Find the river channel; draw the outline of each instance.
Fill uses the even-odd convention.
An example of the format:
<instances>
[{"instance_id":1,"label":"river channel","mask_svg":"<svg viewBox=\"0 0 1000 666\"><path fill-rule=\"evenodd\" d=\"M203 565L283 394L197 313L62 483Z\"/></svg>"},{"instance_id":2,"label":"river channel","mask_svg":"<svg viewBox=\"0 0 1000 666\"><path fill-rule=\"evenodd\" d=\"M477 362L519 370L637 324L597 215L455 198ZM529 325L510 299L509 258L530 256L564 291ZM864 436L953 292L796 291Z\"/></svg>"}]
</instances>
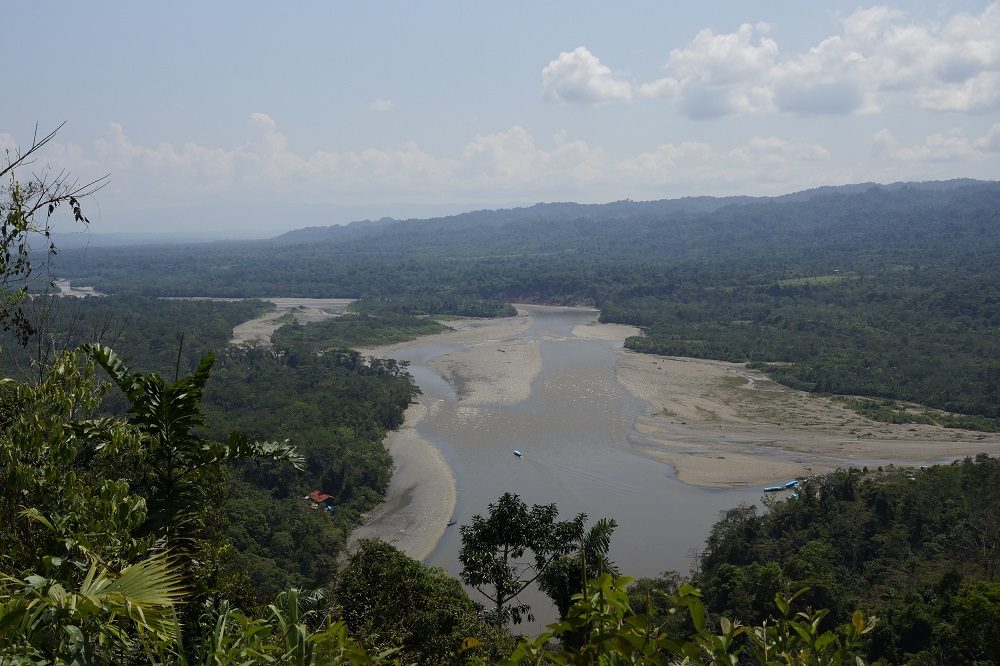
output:
<instances>
[{"instance_id":1,"label":"river channel","mask_svg":"<svg viewBox=\"0 0 1000 666\"><path fill-rule=\"evenodd\" d=\"M649 411L649 405L632 395L615 378L622 342L573 337L573 327L595 321L596 310L522 306L533 317L533 325L519 336L540 345L541 367L527 399L511 404L461 405L455 388L427 366L433 358L462 349L461 344L422 344L418 341L392 353L392 357L410 362L410 370L423 392L420 401L429 407L427 415L416 426L418 434L438 447L452 468L457 483L456 525L447 529L426 562L459 574L460 525L469 523L474 514L486 514L488 505L506 491L517 493L527 504L556 503L565 518L584 511L592 520L605 516L614 517L619 526L614 535L611 556L625 574L635 577L652 576L670 568L686 573L720 512L742 502L760 503L760 489L719 490L685 484L677 480L670 466L643 456L631 440L638 440L632 426L637 416ZM551 620L548 602L535 598L539 617L543 621ZM524 457L513 455L516 448Z\"/></svg>"}]
</instances>

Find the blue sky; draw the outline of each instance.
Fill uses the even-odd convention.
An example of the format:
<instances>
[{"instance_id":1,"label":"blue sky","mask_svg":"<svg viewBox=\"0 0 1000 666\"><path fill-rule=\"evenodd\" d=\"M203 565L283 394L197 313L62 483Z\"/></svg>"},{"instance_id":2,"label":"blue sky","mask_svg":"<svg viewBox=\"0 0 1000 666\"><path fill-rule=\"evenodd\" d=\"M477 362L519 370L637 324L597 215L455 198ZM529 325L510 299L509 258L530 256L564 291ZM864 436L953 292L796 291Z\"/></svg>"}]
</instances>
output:
<instances>
[{"instance_id":1,"label":"blue sky","mask_svg":"<svg viewBox=\"0 0 1000 666\"><path fill-rule=\"evenodd\" d=\"M67 121L45 161L85 178L110 173L112 181L91 206L94 231L203 231L257 234L366 217L419 215L556 200L595 202L708 194L777 194L825 184L967 177L996 179L1000 165L1000 2L915 2L876 5L832 2L640 2L96 3L0 2L6 28L0 51L6 65L0 113L0 148L26 144L36 123L45 130Z\"/></svg>"}]
</instances>

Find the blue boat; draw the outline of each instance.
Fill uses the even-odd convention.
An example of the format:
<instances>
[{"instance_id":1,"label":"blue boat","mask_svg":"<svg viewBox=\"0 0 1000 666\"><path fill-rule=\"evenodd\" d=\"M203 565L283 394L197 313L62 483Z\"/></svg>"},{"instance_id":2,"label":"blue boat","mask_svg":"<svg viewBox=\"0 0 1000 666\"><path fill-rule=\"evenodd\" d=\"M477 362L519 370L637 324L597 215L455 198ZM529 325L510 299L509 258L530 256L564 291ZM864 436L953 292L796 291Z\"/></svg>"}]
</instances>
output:
<instances>
[{"instance_id":1,"label":"blue boat","mask_svg":"<svg viewBox=\"0 0 1000 666\"><path fill-rule=\"evenodd\" d=\"M798 487L799 483L799 481L794 479L786 482L784 486L786 489Z\"/></svg>"}]
</instances>

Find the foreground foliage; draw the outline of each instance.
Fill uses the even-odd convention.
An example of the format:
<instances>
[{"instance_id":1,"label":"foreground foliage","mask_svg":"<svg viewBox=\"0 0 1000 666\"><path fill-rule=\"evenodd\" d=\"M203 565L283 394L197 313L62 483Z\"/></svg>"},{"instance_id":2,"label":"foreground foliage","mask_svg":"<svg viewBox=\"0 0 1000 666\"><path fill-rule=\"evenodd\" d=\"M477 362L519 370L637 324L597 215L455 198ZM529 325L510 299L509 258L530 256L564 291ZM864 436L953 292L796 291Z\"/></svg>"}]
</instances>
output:
<instances>
[{"instance_id":1,"label":"foreground foliage","mask_svg":"<svg viewBox=\"0 0 1000 666\"><path fill-rule=\"evenodd\" d=\"M550 626L550 631L520 644L509 658L498 662L504 666L531 664L636 664L655 665L680 664L693 666L746 663L762 666L838 666L842 664L864 665L856 654L857 643L877 625L875 619L856 612L848 625L827 632L819 629L826 611L792 613L791 608L796 596L777 595L774 600L779 613L757 626L745 626L725 618L719 620L718 633L709 626L699 591L688 585L682 586L678 593L667 598L672 613L687 613L694 628L693 633L684 637L666 632L647 615L636 614L630 606L626 586L632 579L605 575L587 584L585 592L576 596L565 620ZM583 637L582 641L560 650L551 648L550 640L567 636Z\"/></svg>"},{"instance_id":2,"label":"foreground foliage","mask_svg":"<svg viewBox=\"0 0 1000 666\"><path fill-rule=\"evenodd\" d=\"M842 471L803 485L797 497L775 503L761 516L751 506L726 511L708 539L696 580L713 615L737 618L748 624L759 623L771 610L766 600L789 585L810 588L800 599L811 607L829 609L823 626L846 621L855 607L882 618L863 646L869 658L894 663L1000 663L1000 647L995 630L1000 624L1000 513L1000 460L985 456L925 469L884 472Z\"/></svg>"},{"instance_id":3,"label":"foreground foliage","mask_svg":"<svg viewBox=\"0 0 1000 666\"><path fill-rule=\"evenodd\" d=\"M206 491L224 461L239 458L295 459L294 450L251 442L236 434L224 445L203 440L189 432L201 422L200 395L211 362L207 359L196 373L169 385L156 375L135 375L108 349L97 345L61 356L41 384L36 386L0 379L0 476L4 481L0 495L1 628L7 655L43 660L124 661L139 649L143 635L168 641L177 637L174 610L183 590L196 587L201 574L195 571ZM132 402L132 420L100 416L101 399L108 388L96 381L94 360L106 367Z\"/></svg>"},{"instance_id":4,"label":"foreground foliage","mask_svg":"<svg viewBox=\"0 0 1000 666\"><path fill-rule=\"evenodd\" d=\"M488 516L475 515L470 524L461 526L462 547L459 556L462 566L461 579L491 602L490 617L495 626L504 626L508 621L518 625L524 618L532 622L533 616L529 606L518 601L518 595L547 572L549 567L558 557L568 554L582 538L586 514L580 514L569 520L557 521L558 509L555 504L527 506L517 495L509 492L502 495L495 504L490 504ZM530 560L525 562L523 558L530 552Z\"/></svg>"},{"instance_id":5,"label":"foreground foliage","mask_svg":"<svg viewBox=\"0 0 1000 666\"><path fill-rule=\"evenodd\" d=\"M191 431L203 439L226 444L233 430L247 433L251 440L282 442L289 439L304 458L304 470L276 462L260 461L219 467L205 490L205 522L213 545L200 555L214 568L214 585L223 585L235 603L247 610L262 608L288 586L320 587L332 579L345 538L364 512L379 503L390 478L391 459L382 443L385 433L398 425L416 390L403 365L390 360L372 361L352 351L339 350L321 355L251 346L239 348L228 345L233 325L263 313L271 305L258 302L185 301L112 296L86 299L35 298L26 307L30 317L46 326L24 350L11 341L0 358L0 373L40 381L60 350L92 340L110 343L136 366L154 370L163 378L195 371L205 354L215 354L213 370L203 389L204 430ZM124 416L132 406L121 392L104 390L97 411ZM333 495L331 511L316 510L301 499L315 488Z\"/></svg>"}]
</instances>

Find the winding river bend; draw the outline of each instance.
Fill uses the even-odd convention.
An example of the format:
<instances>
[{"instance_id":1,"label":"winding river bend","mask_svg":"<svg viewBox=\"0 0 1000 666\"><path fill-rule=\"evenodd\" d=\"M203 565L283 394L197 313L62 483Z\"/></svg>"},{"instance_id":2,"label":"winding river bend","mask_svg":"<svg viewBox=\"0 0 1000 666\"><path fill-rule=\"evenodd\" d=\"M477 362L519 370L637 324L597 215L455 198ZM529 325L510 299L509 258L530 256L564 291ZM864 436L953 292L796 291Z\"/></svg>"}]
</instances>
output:
<instances>
[{"instance_id":1,"label":"winding river bend","mask_svg":"<svg viewBox=\"0 0 1000 666\"><path fill-rule=\"evenodd\" d=\"M573 336L573 328L593 322L598 313L588 309L526 306L533 323L516 341L537 347L540 364L526 399L515 401L477 401L470 407L462 401L465 379L455 374L446 381L433 360L467 350L460 344L415 341L391 352L392 357L410 362L410 369L423 393L420 399L427 413L416 425L417 432L440 451L453 470L457 486L457 500L452 518L463 525L506 491L517 492L526 503L556 503L565 518L584 511L592 520L606 515L618 521L611 555L623 571L634 577L655 575L667 569L688 571L694 550L700 548L719 512L743 502L760 502L760 488L720 490L681 483L670 466L641 455L632 423L650 407L627 391L615 378L622 342ZM460 536L457 526L447 528L426 561L458 575ZM512 453L517 448L525 454L519 458ZM546 603L531 604L541 610Z\"/></svg>"}]
</instances>

